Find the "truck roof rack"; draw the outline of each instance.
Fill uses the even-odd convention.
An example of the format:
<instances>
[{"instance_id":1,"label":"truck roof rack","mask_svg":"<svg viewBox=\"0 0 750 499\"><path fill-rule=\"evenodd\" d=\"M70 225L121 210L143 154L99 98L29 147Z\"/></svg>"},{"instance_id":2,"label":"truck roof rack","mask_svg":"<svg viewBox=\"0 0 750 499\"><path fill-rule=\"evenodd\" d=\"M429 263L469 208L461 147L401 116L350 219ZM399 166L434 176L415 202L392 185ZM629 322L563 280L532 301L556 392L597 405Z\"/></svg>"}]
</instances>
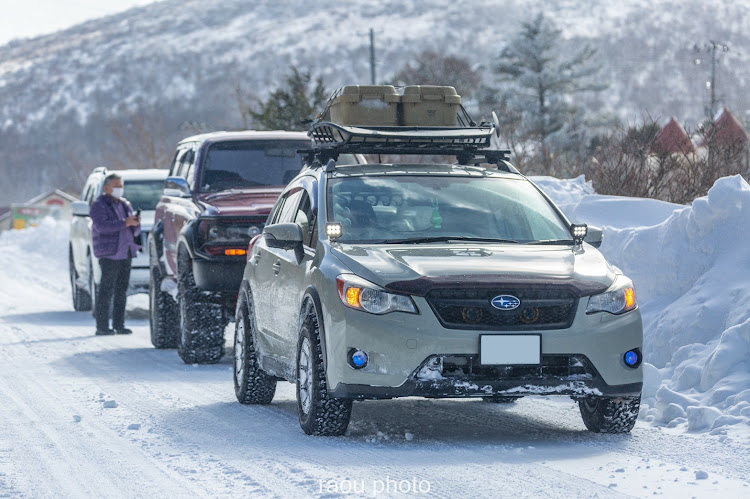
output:
<instances>
[{"instance_id":1,"label":"truck roof rack","mask_svg":"<svg viewBox=\"0 0 750 499\"><path fill-rule=\"evenodd\" d=\"M342 125L329 122L317 122L312 125L308 133L313 143L311 149L299 151L308 156L308 165L316 161L325 165L329 159L337 159L339 154L345 153L356 154L436 155L456 155L462 164L479 164L479 162L499 164L509 159L510 151L488 150L494 130L492 125L483 124L476 126L452 127L361 126Z\"/></svg>"}]
</instances>

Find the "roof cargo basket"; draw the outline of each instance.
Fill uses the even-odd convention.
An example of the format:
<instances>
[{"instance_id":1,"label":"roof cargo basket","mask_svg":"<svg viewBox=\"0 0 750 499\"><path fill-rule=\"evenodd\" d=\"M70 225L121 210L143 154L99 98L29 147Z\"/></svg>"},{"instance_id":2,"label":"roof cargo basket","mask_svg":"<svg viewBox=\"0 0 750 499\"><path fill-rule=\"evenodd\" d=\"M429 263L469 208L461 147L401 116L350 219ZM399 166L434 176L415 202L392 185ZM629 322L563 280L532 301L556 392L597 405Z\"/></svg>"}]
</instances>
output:
<instances>
[{"instance_id":1,"label":"roof cargo basket","mask_svg":"<svg viewBox=\"0 0 750 499\"><path fill-rule=\"evenodd\" d=\"M339 154L431 155L456 156L461 164L478 164L491 163L506 171L516 170L507 162L510 152L490 149L495 126L491 123L476 124L461 105L461 99L452 86L418 86L396 87L389 85L352 86L340 87L330 98L325 109L312 124L308 132L313 144L311 149L300 151L307 154L309 163L327 164L330 159L338 160Z\"/></svg>"},{"instance_id":2,"label":"roof cargo basket","mask_svg":"<svg viewBox=\"0 0 750 499\"><path fill-rule=\"evenodd\" d=\"M315 158L322 164L326 164L329 159L337 159L340 153L362 154L433 155L455 155L461 164L473 164L490 163L509 171L511 167L503 163L509 159L509 151L489 150L494 127L484 124L473 127L361 127L342 125L329 122L320 122L313 125L308 133L313 143L312 149L299 151L308 154L308 163L312 164Z\"/></svg>"},{"instance_id":3,"label":"roof cargo basket","mask_svg":"<svg viewBox=\"0 0 750 499\"><path fill-rule=\"evenodd\" d=\"M468 127L432 127L428 128L410 127L364 127L341 125L329 122L320 122L312 126L308 133L314 143L313 148L318 150L333 149L340 153L381 154L422 154L453 155L489 147L493 128L488 126Z\"/></svg>"}]
</instances>

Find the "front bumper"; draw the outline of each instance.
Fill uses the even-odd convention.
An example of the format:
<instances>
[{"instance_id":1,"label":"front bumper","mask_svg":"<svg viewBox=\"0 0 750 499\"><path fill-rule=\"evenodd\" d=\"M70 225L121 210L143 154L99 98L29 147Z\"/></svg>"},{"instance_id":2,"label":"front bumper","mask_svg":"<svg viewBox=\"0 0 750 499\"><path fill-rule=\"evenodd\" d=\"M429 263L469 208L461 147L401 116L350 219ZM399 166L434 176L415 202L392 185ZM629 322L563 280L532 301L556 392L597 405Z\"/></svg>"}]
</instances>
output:
<instances>
[{"instance_id":1,"label":"front bumper","mask_svg":"<svg viewBox=\"0 0 750 499\"><path fill-rule=\"evenodd\" d=\"M333 397L357 399L385 399L412 396L431 398L457 398L486 397L495 395L508 396L543 395L565 395L580 397L588 395L609 396L637 396L641 393L642 382L619 385L608 385L585 356L579 355L574 356L550 355L542 357L542 364L539 368L518 367L484 367L478 365L478 356L431 356L402 385L395 387L382 387L341 383L332 392ZM447 360L464 360L461 370L453 370L445 377L441 371Z\"/></svg>"},{"instance_id":2,"label":"front bumper","mask_svg":"<svg viewBox=\"0 0 750 499\"><path fill-rule=\"evenodd\" d=\"M335 397L360 399L411 396L438 397L476 397L496 395L519 396L534 394L633 396L640 394L643 379L642 367L630 368L623 362L623 354L629 350L642 347L642 323L639 309L616 317L607 313L585 315L586 299L580 299L572 325L564 329L527 331L486 331L450 329L441 326L425 299L413 296L421 314L394 313L378 316L346 308L337 297L324 315L328 385ZM480 336L488 334L530 334L541 334L542 365L535 370L479 365ZM369 362L365 368L356 371L347 362L347 354L351 348L367 351ZM445 371L429 368L437 357L453 366L456 358L467 359L462 368Z\"/></svg>"},{"instance_id":3,"label":"front bumper","mask_svg":"<svg viewBox=\"0 0 750 499\"><path fill-rule=\"evenodd\" d=\"M238 292L242 281L245 265L245 258L226 257L216 258L206 258L196 255L193 261L193 271L196 284L200 289L208 291L230 292L234 293Z\"/></svg>"}]
</instances>

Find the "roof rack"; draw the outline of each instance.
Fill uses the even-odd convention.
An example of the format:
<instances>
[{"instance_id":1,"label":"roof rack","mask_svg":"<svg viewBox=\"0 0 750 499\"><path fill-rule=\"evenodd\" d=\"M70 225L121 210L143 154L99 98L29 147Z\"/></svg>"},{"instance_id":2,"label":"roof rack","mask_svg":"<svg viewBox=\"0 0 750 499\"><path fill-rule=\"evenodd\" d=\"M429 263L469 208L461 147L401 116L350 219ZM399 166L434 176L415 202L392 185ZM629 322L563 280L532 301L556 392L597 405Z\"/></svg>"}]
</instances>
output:
<instances>
[{"instance_id":1,"label":"roof rack","mask_svg":"<svg viewBox=\"0 0 750 499\"><path fill-rule=\"evenodd\" d=\"M494 130L493 126L483 123L477 126L449 127L359 126L342 125L329 122L317 122L312 125L308 133L313 142L312 149L299 151L308 155L308 163L312 164L316 160L321 164L326 164L329 159L337 159L339 154L346 153L357 154L436 155L455 155L462 164L492 163L507 169L503 163L509 159L510 151L500 150L488 150Z\"/></svg>"}]
</instances>

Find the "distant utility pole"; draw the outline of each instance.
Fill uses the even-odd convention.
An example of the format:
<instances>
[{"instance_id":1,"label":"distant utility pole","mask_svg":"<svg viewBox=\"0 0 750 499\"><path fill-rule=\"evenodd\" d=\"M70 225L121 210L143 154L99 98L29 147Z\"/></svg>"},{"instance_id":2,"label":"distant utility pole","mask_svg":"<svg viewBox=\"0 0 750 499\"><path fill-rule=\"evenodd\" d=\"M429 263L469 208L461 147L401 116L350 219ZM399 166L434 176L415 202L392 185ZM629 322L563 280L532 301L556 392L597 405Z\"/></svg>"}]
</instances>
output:
<instances>
[{"instance_id":1,"label":"distant utility pole","mask_svg":"<svg viewBox=\"0 0 750 499\"><path fill-rule=\"evenodd\" d=\"M372 28L369 30L370 42L370 55L371 77L371 84L374 85L376 84L375 56L374 35L374 31Z\"/></svg>"},{"instance_id":2,"label":"distant utility pole","mask_svg":"<svg viewBox=\"0 0 750 499\"><path fill-rule=\"evenodd\" d=\"M711 72L710 81L706 82L706 86L710 89L710 106L704 110L709 121L713 120L716 112L715 108L716 104L715 79L716 71L716 54L717 50L724 52L728 52L730 48L726 44L712 40L711 40L700 47L695 43L694 48L695 52L701 52L703 51L711 53ZM701 64L701 60L698 56L694 61L695 64Z\"/></svg>"},{"instance_id":3,"label":"distant utility pole","mask_svg":"<svg viewBox=\"0 0 750 499\"><path fill-rule=\"evenodd\" d=\"M375 51L374 38L375 34L373 28L370 28L369 32L370 48L370 62L371 82L372 86L376 84L376 70L375 68L376 64ZM363 36L363 33L358 33L359 36Z\"/></svg>"}]
</instances>

